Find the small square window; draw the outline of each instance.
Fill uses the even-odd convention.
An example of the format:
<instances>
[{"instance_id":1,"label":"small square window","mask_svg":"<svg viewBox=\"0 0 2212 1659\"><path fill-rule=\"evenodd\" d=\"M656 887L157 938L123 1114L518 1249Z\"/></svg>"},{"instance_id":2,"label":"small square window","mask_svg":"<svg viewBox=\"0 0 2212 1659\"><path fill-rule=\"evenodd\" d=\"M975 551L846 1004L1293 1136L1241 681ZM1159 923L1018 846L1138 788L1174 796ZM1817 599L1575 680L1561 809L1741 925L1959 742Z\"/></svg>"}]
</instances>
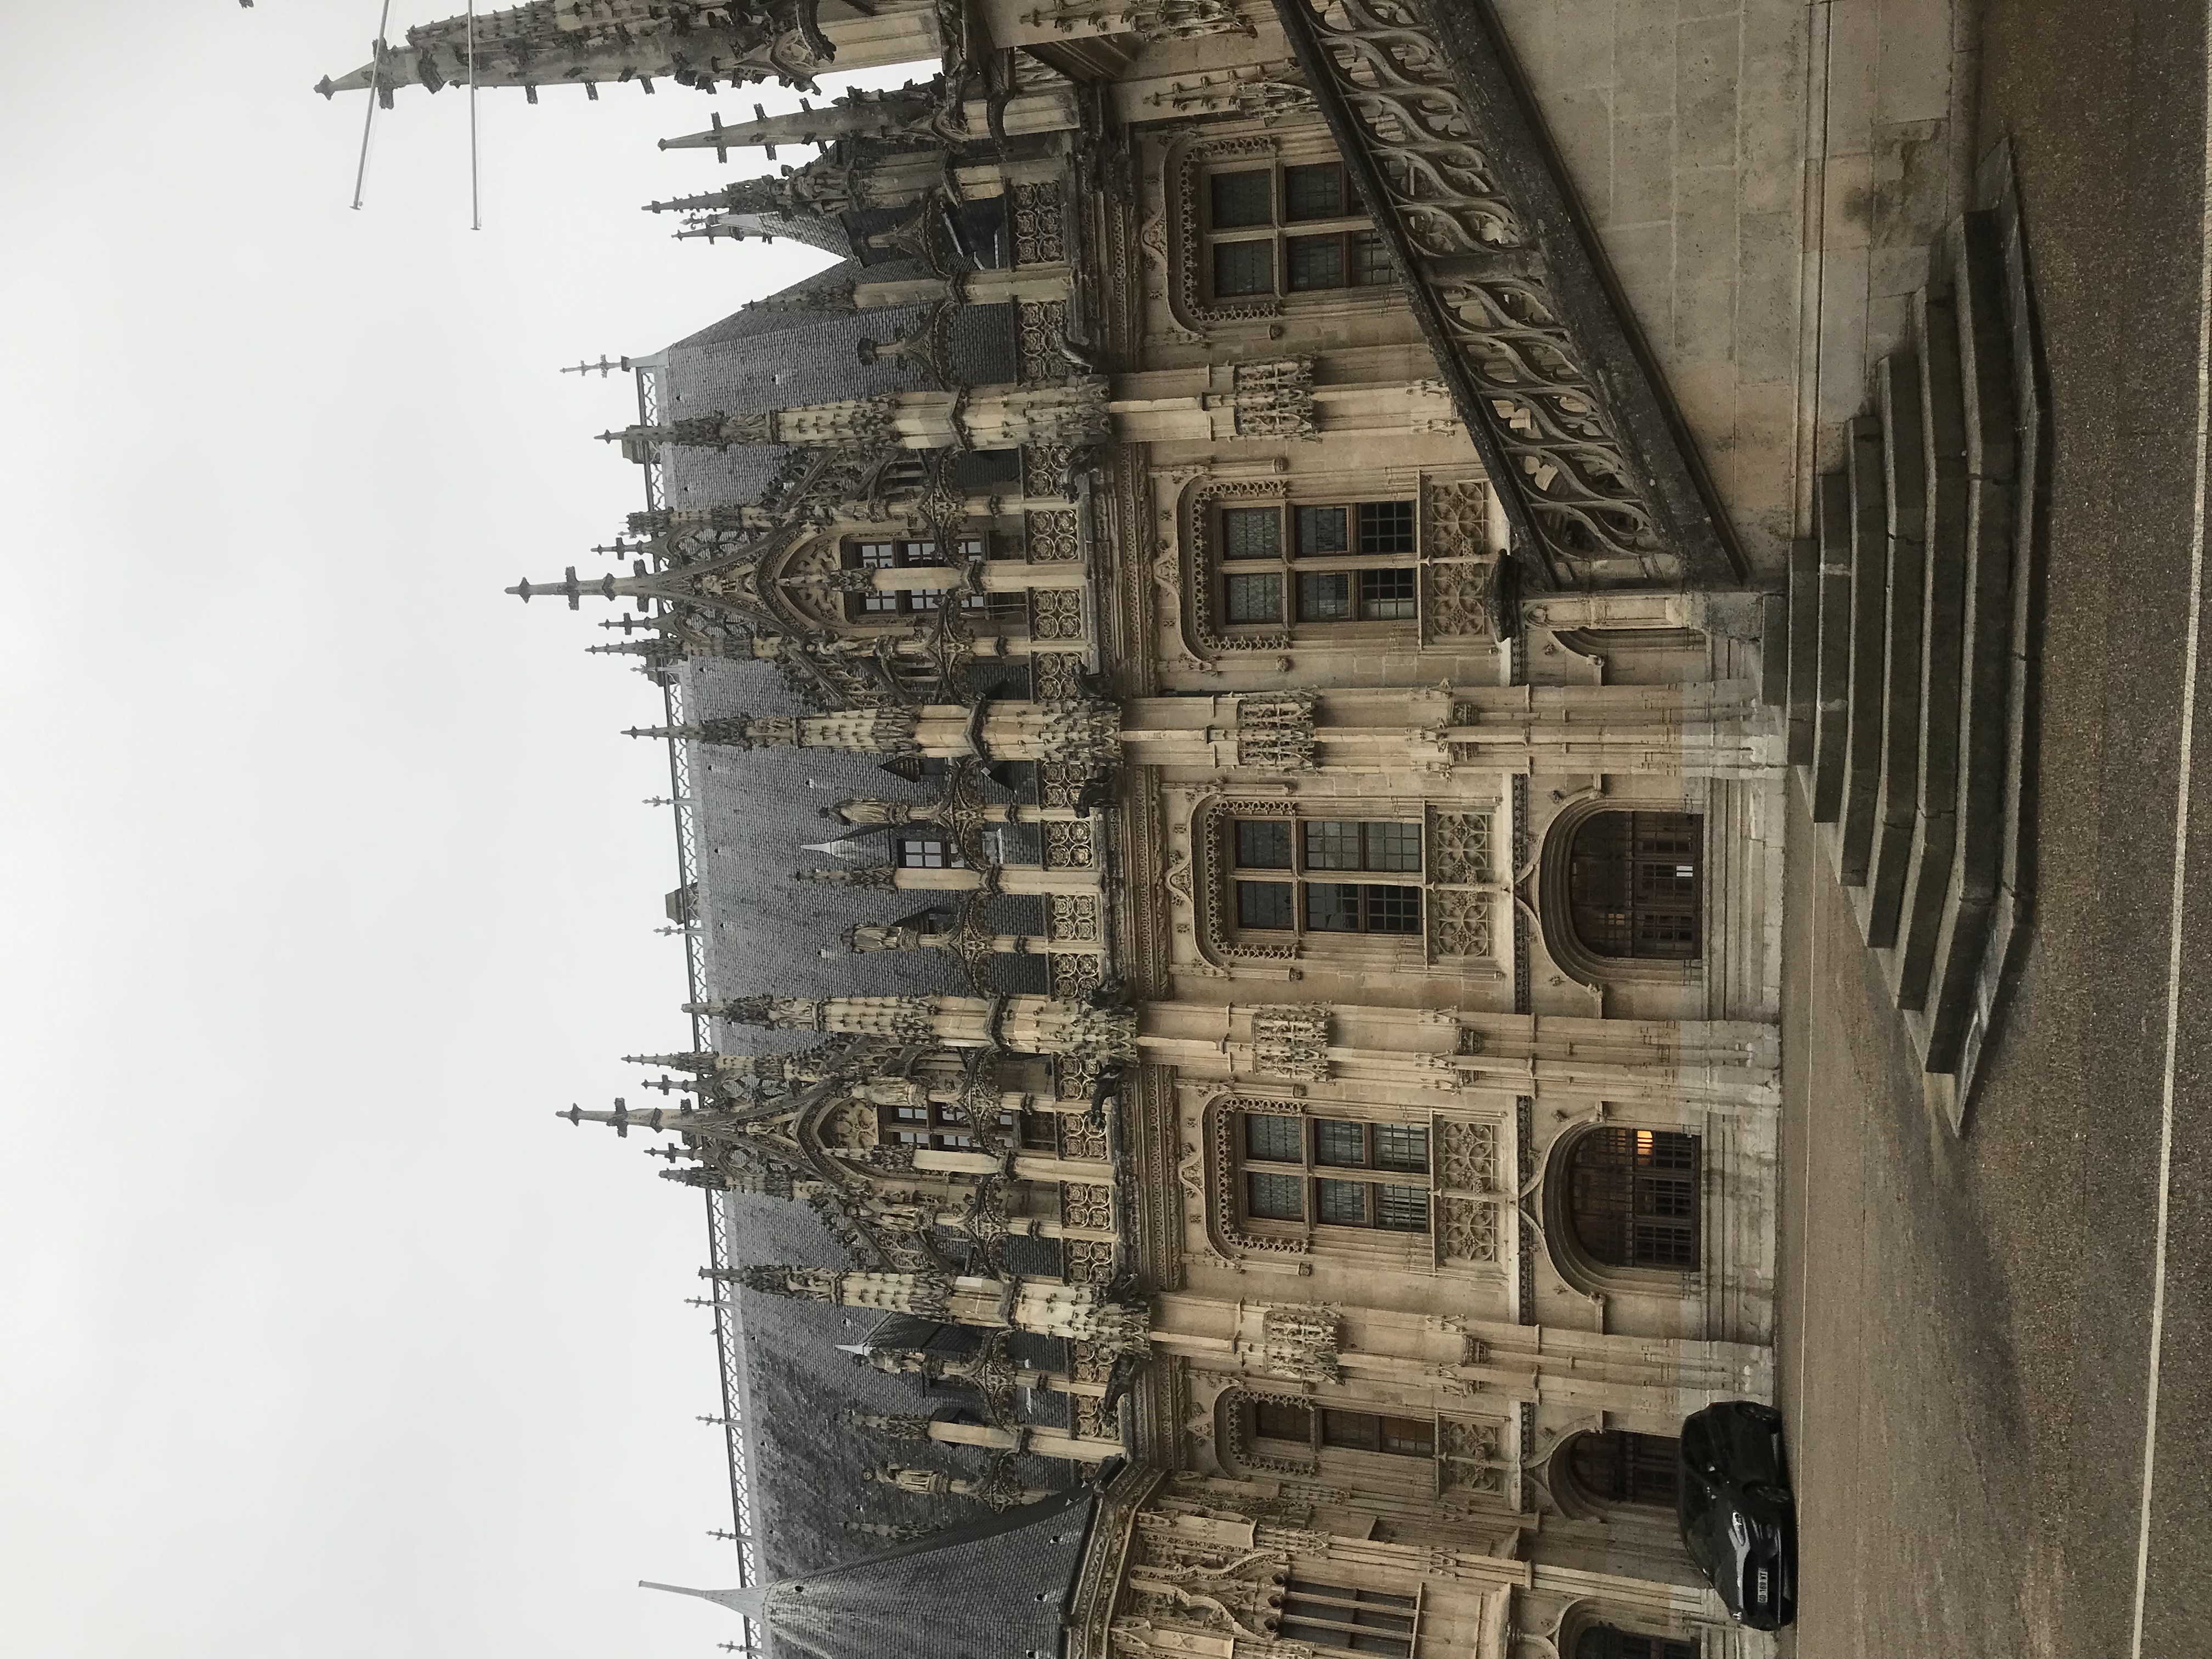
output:
<instances>
[{"instance_id":1,"label":"small square window","mask_svg":"<svg viewBox=\"0 0 2212 1659\"><path fill-rule=\"evenodd\" d=\"M1378 569L1360 572L1360 616L1366 620L1412 620L1416 615L1415 573L1410 568Z\"/></svg>"},{"instance_id":2,"label":"small square window","mask_svg":"<svg viewBox=\"0 0 2212 1659\"><path fill-rule=\"evenodd\" d=\"M1227 617L1231 623L1277 623L1282 619L1282 577L1271 574L1233 574L1224 578Z\"/></svg>"},{"instance_id":3,"label":"small square window","mask_svg":"<svg viewBox=\"0 0 2212 1659\"><path fill-rule=\"evenodd\" d=\"M900 865L911 868L947 868L957 862L957 855L945 841L932 838L902 838L899 843Z\"/></svg>"},{"instance_id":4,"label":"small square window","mask_svg":"<svg viewBox=\"0 0 2212 1659\"><path fill-rule=\"evenodd\" d=\"M1214 291L1217 296L1232 296L1272 293L1273 289L1273 246L1270 240L1219 242L1214 247Z\"/></svg>"},{"instance_id":5,"label":"small square window","mask_svg":"<svg viewBox=\"0 0 2212 1659\"><path fill-rule=\"evenodd\" d=\"M1316 1162L1336 1167L1364 1167L1367 1162L1367 1139L1365 1126L1359 1123L1323 1119L1315 1121Z\"/></svg>"},{"instance_id":6,"label":"small square window","mask_svg":"<svg viewBox=\"0 0 2212 1659\"><path fill-rule=\"evenodd\" d=\"M1364 555L1408 555L1414 551L1414 504L1409 501L1362 503L1358 508L1358 551Z\"/></svg>"},{"instance_id":7,"label":"small square window","mask_svg":"<svg viewBox=\"0 0 2212 1659\"><path fill-rule=\"evenodd\" d=\"M1244 1119L1248 1156L1257 1160L1297 1164L1302 1162L1302 1121L1296 1117L1273 1114L1247 1113Z\"/></svg>"},{"instance_id":8,"label":"small square window","mask_svg":"<svg viewBox=\"0 0 2212 1659\"><path fill-rule=\"evenodd\" d=\"M1348 510L1341 507L1303 507L1297 508L1297 552L1301 555L1336 555L1348 552L1347 527Z\"/></svg>"},{"instance_id":9,"label":"small square window","mask_svg":"<svg viewBox=\"0 0 2212 1659\"><path fill-rule=\"evenodd\" d=\"M890 543L861 543L858 549L858 560L861 568L893 568L896 562L895 546Z\"/></svg>"},{"instance_id":10,"label":"small square window","mask_svg":"<svg viewBox=\"0 0 2212 1659\"><path fill-rule=\"evenodd\" d=\"M1352 284L1357 286L1388 285L1396 281L1396 270L1386 243L1380 234L1372 230L1356 233L1352 236Z\"/></svg>"},{"instance_id":11,"label":"small square window","mask_svg":"<svg viewBox=\"0 0 2212 1659\"><path fill-rule=\"evenodd\" d=\"M1238 867L1263 869L1287 869L1291 867L1291 824L1286 821L1238 820L1236 825L1236 853Z\"/></svg>"},{"instance_id":12,"label":"small square window","mask_svg":"<svg viewBox=\"0 0 2212 1659\"><path fill-rule=\"evenodd\" d=\"M1335 162L1285 167L1284 172L1285 219L1293 222L1343 216L1346 211L1345 179L1341 167Z\"/></svg>"},{"instance_id":13,"label":"small square window","mask_svg":"<svg viewBox=\"0 0 2212 1659\"><path fill-rule=\"evenodd\" d=\"M1237 882L1238 926L1247 928L1270 929L1289 929L1295 926L1293 889L1290 883Z\"/></svg>"},{"instance_id":14,"label":"small square window","mask_svg":"<svg viewBox=\"0 0 2212 1659\"><path fill-rule=\"evenodd\" d=\"M1255 1434L1261 1437L1310 1444L1314 1425L1310 1407L1291 1401L1260 1399L1253 1403L1253 1425Z\"/></svg>"},{"instance_id":15,"label":"small square window","mask_svg":"<svg viewBox=\"0 0 2212 1659\"><path fill-rule=\"evenodd\" d=\"M1362 867L1360 823L1350 821L1316 821L1303 824L1307 867L1320 870L1356 870Z\"/></svg>"},{"instance_id":16,"label":"small square window","mask_svg":"<svg viewBox=\"0 0 2212 1659\"><path fill-rule=\"evenodd\" d=\"M1350 573L1301 573L1298 578L1298 620L1309 622L1348 620L1352 615L1352 581Z\"/></svg>"},{"instance_id":17,"label":"small square window","mask_svg":"<svg viewBox=\"0 0 2212 1659\"><path fill-rule=\"evenodd\" d=\"M1366 889L1368 930L1377 933L1415 933L1420 931L1420 889L1413 887L1393 886L1375 886Z\"/></svg>"},{"instance_id":18,"label":"small square window","mask_svg":"<svg viewBox=\"0 0 2212 1659\"><path fill-rule=\"evenodd\" d=\"M1224 509L1221 514L1223 557L1231 560L1279 557L1281 548L1281 520L1279 508L1271 507Z\"/></svg>"},{"instance_id":19,"label":"small square window","mask_svg":"<svg viewBox=\"0 0 2212 1659\"><path fill-rule=\"evenodd\" d=\"M1217 229L1240 228L1267 225L1273 222L1272 178L1269 170L1258 170L1212 174L1210 181L1212 227Z\"/></svg>"},{"instance_id":20,"label":"small square window","mask_svg":"<svg viewBox=\"0 0 2212 1659\"><path fill-rule=\"evenodd\" d=\"M1339 235L1289 238L1285 251L1288 289L1293 293L1331 289L1345 286L1343 239Z\"/></svg>"},{"instance_id":21,"label":"small square window","mask_svg":"<svg viewBox=\"0 0 2212 1659\"><path fill-rule=\"evenodd\" d=\"M1303 1220L1304 1215L1302 1177L1248 1170L1247 1176L1249 1212L1255 1218L1281 1220Z\"/></svg>"},{"instance_id":22,"label":"small square window","mask_svg":"<svg viewBox=\"0 0 2212 1659\"><path fill-rule=\"evenodd\" d=\"M1405 1171L1425 1171L1428 1166L1428 1135L1425 1128L1406 1125L1389 1124L1375 1126L1374 1133L1376 1160L1380 1167Z\"/></svg>"},{"instance_id":23,"label":"small square window","mask_svg":"<svg viewBox=\"0 0 2212 1659\"><path fill-rule=\"evenodd\" d=\"M1359 931L1361 888L1356 884L1313 883L1306 885L1307 926L1316 931Z\"/></svg>"},{"instance_id":24,"label":"small square window","mask_svg":"<svg viewBox=\"0 0 2212 1659\"><path fill-rule=\"evenodd\" d=\"M1366 869L1391 872L1417 872L1421 869L1421 828L1413 823L1384 822L1366 824Z\"/></svg>"},{"instance_id":25,"label":"small square window","mask_svg":"<svg viewBox=\"0 0 2212 1659\"><path fill-rule=\"evenodd\" d=\"M869 614L896 612L900 609L900 597L898 592L871 590L860 594L862 612Z\"/></svg>"},{"instance_id":26,"label":"small square window","mask_svg":"<svg viewBox=\"0 0 2212 1659\"><path fill-rule=\"evenodd\" d=\"M1317 1218L1324 1224L1347 1225L1364 1225L1367 1222L1367 1184L1358 1182L1322 1179L1315 1182Z\"/></svg>"},{"instance_id":27,"label":"small square window","mask_svg":"<svg viewBox=\"0 0 2212 1659\"><path fill-rule=\"evenodd\" d=\"M1396 1455L1427 1457L1434 1455L1434 1426L1430 1421L1386 1417L1379 1420L1381 1449Z\"/></svg>"},{"instance_id":28,"label":"small square window","mask_svg":"<svg viewBox=\"0 0 2212 1659\"><path fill-rule=\"evenodd\" d=\"M909 541L901 544L903 562L909 566L938 566L945 563L935 540L919 541Z\"/></svg>"}]
</instances>

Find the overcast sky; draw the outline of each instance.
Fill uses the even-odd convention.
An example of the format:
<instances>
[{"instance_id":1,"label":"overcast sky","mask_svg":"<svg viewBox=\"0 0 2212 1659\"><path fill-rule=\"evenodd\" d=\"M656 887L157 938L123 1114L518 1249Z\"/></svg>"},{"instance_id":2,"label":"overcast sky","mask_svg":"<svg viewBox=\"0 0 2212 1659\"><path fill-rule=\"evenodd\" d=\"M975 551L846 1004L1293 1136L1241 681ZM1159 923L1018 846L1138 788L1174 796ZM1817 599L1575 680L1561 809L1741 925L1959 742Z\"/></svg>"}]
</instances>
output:
<instances>
[{"instance_id":1,"label":"overcast sky","mask_svg":"<svg viewBox=\"0 0 2212 1659\"><path fill-rule=\"evenodd\" d=\"M698 1196L654 1179L639 1140L555 1122L553 1109L637 1091L620 1054L682 1045L680 948L654 932L674 872L661 751L617 732L658 713L658 698L559 603L520 605L501 587L581 566L640 502L637 472L590 434L632 416L629 383L556 374L579 358L653 350L820 264L810 249L675 241L641 202L709 187L738 170L652 141L797 99L774 87L711 99L678 88L483 97L484 231L469 232L464 97L408 91L379 120L365 212L348 210L362 106L308 91L365 59L377 0L76 0L60 7L15 3L1 70L0 471L10 637L0 660L0 1648L23 1656L707 1656L742 1627L719 1607L636 1590L638 1577L734 1583L720 1452L708 1316L686 1305L705 1247ZM399 0L392 33L452 8Z\"/></svg>"}]
</instances>

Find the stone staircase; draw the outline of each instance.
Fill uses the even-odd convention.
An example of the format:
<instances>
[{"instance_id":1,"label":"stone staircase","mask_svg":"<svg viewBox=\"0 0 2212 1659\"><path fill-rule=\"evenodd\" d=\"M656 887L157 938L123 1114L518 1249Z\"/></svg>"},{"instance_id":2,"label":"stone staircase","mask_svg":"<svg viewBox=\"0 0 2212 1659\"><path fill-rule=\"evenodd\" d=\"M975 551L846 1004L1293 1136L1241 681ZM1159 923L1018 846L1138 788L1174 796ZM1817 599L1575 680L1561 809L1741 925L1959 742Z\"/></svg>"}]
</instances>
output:
<instances>
[{"instance_id":1,"label":"stone staircase","mask_svg":"<svg viewBox=\"0 0 2212 1659\"><path fill-rule=\"evenodd\" d=\"M1933 1107L1962 1131L1979 1065L2025 946L2032 894L2033 720L2048 412L2009 153L2000 148L1980 169L1973 210L1954 222L1929 254L1928 283L1915 295L1911 343L1877 364L1870 409L1850 425L1846 468L1817 481L1815 537L1794 548L1787 604L1786 710L1789 756L1807 793L1820 841L1898 1007Z\"/></svg>"}]
</instances>

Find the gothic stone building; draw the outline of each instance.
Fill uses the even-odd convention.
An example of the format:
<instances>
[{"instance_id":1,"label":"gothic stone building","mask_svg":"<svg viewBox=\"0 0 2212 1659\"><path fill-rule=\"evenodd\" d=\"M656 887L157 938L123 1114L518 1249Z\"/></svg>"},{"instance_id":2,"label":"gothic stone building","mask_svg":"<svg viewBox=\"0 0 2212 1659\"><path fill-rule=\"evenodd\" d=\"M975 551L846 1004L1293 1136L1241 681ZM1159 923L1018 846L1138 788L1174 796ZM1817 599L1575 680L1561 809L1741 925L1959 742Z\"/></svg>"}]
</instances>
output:
<instances>
[{"instance_id":1,"label":"gothic stone building","mask_svg":"<svg viewBox=\"0 0 2212 1659\"><path fill-rule=\"evenodd\" d=\"M1808 544L1788 602L1789 524L1729 521L1487 5L1430 0L552 0L478 20L477 79L529 88L659 78L702 88L934 58L933 79L672 137L671 144L800 159L660 210L705 242L797 238L837 263L653 355L635 359L639 418L610 434L644 489L608 573L519 585L524 600L611 603L600 625L663 692L683 866L668 908L690 950L690 1036L646 1063L653 1103L568 1114L656 1138L672 1181L707 1192L742 1583L714 1592L770 1656L1066 1654L1067 1659L1736 1659L1771 1647L1730 1622L1675 1534L1675 1432L1714 1399L1772 1395L1781 823L1792 761L1859 778L1826 672L1850 643L1851 553ZM422 27L327 91L447 85L467 75L460 21Z\"/></svg>"}]
</instances>

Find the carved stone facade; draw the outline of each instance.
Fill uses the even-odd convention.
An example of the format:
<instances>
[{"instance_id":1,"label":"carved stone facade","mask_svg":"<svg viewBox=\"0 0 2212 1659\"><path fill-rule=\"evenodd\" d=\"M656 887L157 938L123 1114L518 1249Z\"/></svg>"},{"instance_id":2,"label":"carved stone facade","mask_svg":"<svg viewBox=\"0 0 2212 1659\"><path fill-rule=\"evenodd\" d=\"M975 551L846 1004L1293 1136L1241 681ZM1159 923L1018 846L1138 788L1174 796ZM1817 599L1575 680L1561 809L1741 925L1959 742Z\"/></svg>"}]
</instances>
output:
<instances>
[{"instance_id":1,"label":"carved stone facade","mask_svg":"<svg viewBox=\"0 0 2212 1659\"><path fill-rule=\"evenodd\" d=\"M1100 1501L1070 1613L1070 1659L1174 1654L1332 1659L1284 1586L1351 1586L1419 1603L1419 1654L1540 1655L1595 1618L1738 1659L1770 1650L1729 1626L1658 1510L1579 1493L1570 1473L1578 1436L1619 1431L1664 1439L1705 1403L1771 1393L1783 750L1747 608L1688 458L1654 446L1656 388L1592 304L1526 123L1504 130L1421 0L980 0L931 15L945 74L886 109L841 105L834 144L773 182L774 204L871 256L750 317L769 356L777 315L867 322L847 398L712 402L677 347L640 368L641 419L621 437L650 495L615 574L518 588L522 596L634 601L679 776L801 759L883 766L903 784L824 810L848 837L725 856L803 864L823 924L799 959L958 967L966 991L821 993L701 950L684 1109L579 1115L676 1136L677 1180L811 1203L854 1256L849 1271L714 1263L717 1285L907 1320L890 1372L965 1388L981 1412L872 1416L958 1466L873 1465L868 1528L921 1526L933 1504L1005 1506L1052 1484L1018 1459L1129 1462ZM782 676L794 713L739 714L715 697L727 665ZM774 444L744 500L668 495ZM916 1320L1000 1347L950 1362L914 1337ZM1066 1344L1057 1362L1006 1358L1029 1338ZM1002 366L962 377L988 328ZM679 816L681 845L714 844L714 824Z\"/></svg>"}]
</instances>

